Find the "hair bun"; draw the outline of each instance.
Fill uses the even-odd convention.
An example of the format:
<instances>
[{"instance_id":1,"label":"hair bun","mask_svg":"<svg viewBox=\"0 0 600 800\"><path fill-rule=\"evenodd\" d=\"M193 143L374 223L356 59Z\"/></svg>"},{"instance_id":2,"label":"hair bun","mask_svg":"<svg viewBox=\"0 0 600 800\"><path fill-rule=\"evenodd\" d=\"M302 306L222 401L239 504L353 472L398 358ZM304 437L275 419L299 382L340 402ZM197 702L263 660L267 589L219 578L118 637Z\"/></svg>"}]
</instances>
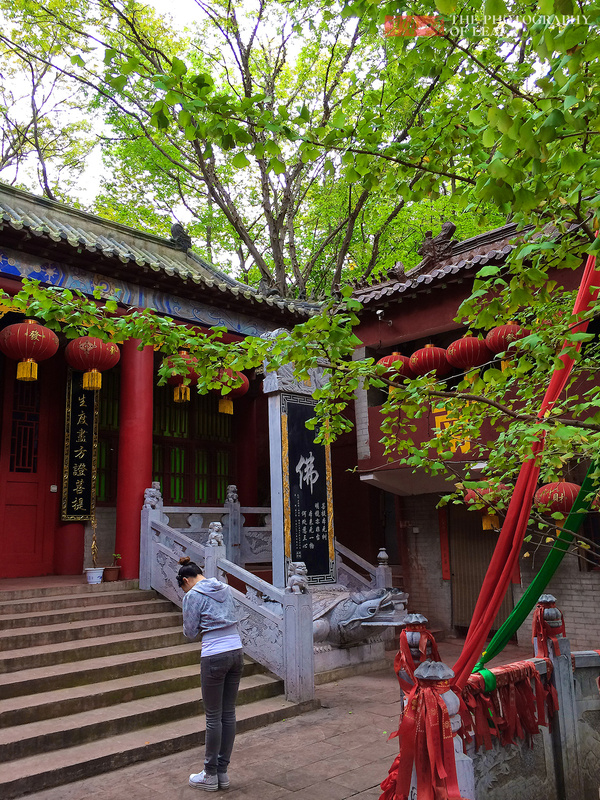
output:
<instances>
[{"instance_id":1,"label":"hair bun","mask_svg":"<svg viewBox=\"0 0 600 800\"><path fill-rule=\"evenodd\" d=\"M182 557L179 561L178 563L181 565L186 565L190 563L191 559L190 557Z\"/></svg>"}]
</instances>

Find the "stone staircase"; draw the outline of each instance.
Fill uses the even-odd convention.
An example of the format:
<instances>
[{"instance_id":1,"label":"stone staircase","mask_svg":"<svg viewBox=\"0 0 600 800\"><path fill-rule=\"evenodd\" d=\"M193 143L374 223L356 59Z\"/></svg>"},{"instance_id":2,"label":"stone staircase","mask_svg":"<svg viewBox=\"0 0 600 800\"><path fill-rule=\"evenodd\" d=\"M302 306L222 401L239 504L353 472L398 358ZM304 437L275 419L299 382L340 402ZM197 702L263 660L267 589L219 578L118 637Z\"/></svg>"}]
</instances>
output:
<instances>
[{"instance_id":1,"label":"stone staircase","mask_svg":"<svg viewBox=\"0 0 600 800\"><path fill-rule=\"evenodd\" d=\"M0 592L0 798L6 800L189 748L199 748L204 742L204 720L200 687L200 644L187 643L181 632L181 612L171 603L152 592L136 590L134 581ZM248 730L316 707L314 702L294 704L283 699L283 682L247 658L238 700L238 731Z\"/></svg>"}]
</instances>

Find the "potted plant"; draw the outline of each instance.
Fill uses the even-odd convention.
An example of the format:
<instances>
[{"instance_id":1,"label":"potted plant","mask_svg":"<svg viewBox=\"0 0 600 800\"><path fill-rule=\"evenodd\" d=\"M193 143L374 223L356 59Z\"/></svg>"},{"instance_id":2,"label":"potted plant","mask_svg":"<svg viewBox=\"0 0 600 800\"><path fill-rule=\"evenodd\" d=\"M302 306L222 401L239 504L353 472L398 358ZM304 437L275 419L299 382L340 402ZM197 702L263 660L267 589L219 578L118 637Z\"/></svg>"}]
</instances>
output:
<instances>
[{"instance_id":1,"label":"potted plant","mask_svg":"<svg viewBox=\"0 0 600 800\"><path fill-rule=\"evenodd\" d=\"M90 568L85 568L85 571L88 584L101 584L104 571L104 567L97 567L97 558L98 552L96 536L96 521L95 516L92 519L92 529L93 531L91 548L92 562L93 566Z\"/></svg>"},{"instance_id":2,"label":"potted plant","mask_svg":"<svg viewBox=\"0 0 600 800\"><path fill-rule=\"evenodd\" d=\"M119 580L119 574L121 566L118 563L122 556L116 553L113 553L113 560L112 565L104 568L104 573L103 578L104 582L111 582Z\"/></svg>"}]
</instances>

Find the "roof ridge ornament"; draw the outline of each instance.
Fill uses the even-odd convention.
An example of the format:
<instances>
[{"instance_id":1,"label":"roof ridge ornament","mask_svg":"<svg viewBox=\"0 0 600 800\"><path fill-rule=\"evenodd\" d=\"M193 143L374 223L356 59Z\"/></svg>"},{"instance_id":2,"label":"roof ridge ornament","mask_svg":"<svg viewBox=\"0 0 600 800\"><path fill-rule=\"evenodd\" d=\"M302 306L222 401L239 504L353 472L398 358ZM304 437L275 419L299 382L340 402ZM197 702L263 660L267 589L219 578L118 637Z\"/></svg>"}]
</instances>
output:
<instances>
[{"instance_id":1,"label":"roof ridge ornament","mask_svg":"<svg viewBox=\"0 0 600 800\"><path fill-rule=\"evenodd\" d=\"M171 227L171 236L170 241L179 249L184 251L184 252L191 248L192 244L192 239L186 231L181 223L175 222Z\"/></svg>"}]
</instances>

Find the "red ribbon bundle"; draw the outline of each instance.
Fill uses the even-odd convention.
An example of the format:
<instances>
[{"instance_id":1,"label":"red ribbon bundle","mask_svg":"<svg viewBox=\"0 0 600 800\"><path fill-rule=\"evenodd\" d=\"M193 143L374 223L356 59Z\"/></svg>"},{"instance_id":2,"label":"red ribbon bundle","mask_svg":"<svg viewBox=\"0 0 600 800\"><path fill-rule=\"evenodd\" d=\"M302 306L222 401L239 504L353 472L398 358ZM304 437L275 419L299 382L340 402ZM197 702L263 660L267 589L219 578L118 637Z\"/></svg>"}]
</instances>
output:
<instances>
[{"instance_id":1,"label":"red ribbon bundle","mask_svg":"<svg viewBox=\"0 0 600 800\"><path fill-rule=\"evenodd\" d=\"M563 637L566 635L564 617L560 611L560 625L555 627L551 626L544 618L544 611L548 608L555 608L555 603L538 603L534 611L532 627L532 641L537 638L537 652L539 657L544 658L549 658L548 643L548 639L552 642L555 655L560 655L560 650L558 642L558 636L560 633Z\"/></svg>"},{"instance_id":2,"label":"red ribbon bundle","mask_svg":"<svg viewBox=\"0 0 600 800\"><path fill-rule=\"evenodd\" d=\"M387 777L381 784L383 792L379 800L408 800L411 786L413 763L415 767L419 800L438 800L443 797L452 800L462 800L458 785L454 752L453 734L449 714L442 695L451 690L449 680L439 681L421 681L411 688L406 707L397 735L400 740L401 755L396 758Z\"/></svg>"},{"instance_id":3,"label":"red ribbon bundle","mask_svg":"<svg viewBox=\"0 0 600 800\"><path fill-rule=\"evenodd\" d=\"M427 659L434 661L441 661L436 642L432 633L426 628L425 624L409 624L401 631L399 639L399 649L396 655L394 663L394 670L398 678L400 685L404 692L409 693L413 688L415 683L414 674L414 670ZM407 636L407 632L420 632L419 647L419 661L415 664L408 642ZM411 683L399 676L400 671L404 671L411 677ZM429 643L432 655L427 656L427 648Z\"/></svg>"},{"instance_id":4,"label":"red ribbon bundle","mask_svg":"<svg viewBox=\"0 0 600 800\"><path fill-rule=\"evenodd\" d=\"M515 739L539 733L539 726L547 725L558 707L556 691L550 682L552 663L547 659L546 687L544 686L535 665L528 661L520 662L496 668L492 670L496 678L497 688L488 694L483 693L485 688L483 677L478 674L472 674L463 695L466 706L472 718L471 725L474 731L477 748L483 745L487 750L492 748L492 736L498 737L503 745L514 743Z\"/></svg>"}]
</instances>

